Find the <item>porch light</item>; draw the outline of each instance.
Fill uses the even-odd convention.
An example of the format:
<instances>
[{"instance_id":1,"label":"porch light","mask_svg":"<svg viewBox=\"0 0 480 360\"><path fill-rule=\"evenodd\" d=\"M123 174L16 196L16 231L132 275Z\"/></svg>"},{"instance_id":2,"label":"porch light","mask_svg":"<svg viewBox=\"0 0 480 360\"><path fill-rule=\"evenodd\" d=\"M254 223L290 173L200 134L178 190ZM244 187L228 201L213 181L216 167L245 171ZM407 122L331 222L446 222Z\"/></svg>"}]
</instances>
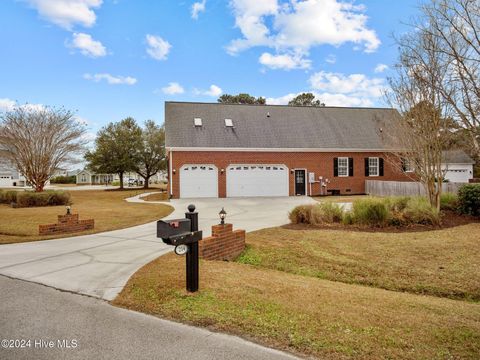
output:
<instances>
[{"instance_id":1,"label":"porch light","mask_svg":"<svg viewBox=\"0 0 480 360\"><path fill-rule=\"evenodd\" d=\"M222 175L223 174L225 170L222 168L221 171Z\"/></svg>"},{"instance_id":2,"label":"porch light","mask_svg":"<svg viewBox=\"0 0 480 360\"><path fill-rule=\"evenodd\" d=\"M221 220L220 224L223 225L225 224L225 219L227 214L223 207L222 206L222 210L219 213L220 220Z\"/></svg>"},{"instance_id":3,"label":"porch light","mask_svg":"<svg viewBox=\"0 0 480 360\"><path fill-rule=\"evenodd\" d=\"M176 169L174 169L172 170L173 174L176 174Z\"/></svg>"},{"instance_id":4,"label":"porch light","mask_svg":"<svg viewBox=\"0 0 480 360\"><path fill-rule=\"evenodd\" d=\"M66 214L69 215L71 214L71 206L66 206Z\"/></svg>"}]
</instances>

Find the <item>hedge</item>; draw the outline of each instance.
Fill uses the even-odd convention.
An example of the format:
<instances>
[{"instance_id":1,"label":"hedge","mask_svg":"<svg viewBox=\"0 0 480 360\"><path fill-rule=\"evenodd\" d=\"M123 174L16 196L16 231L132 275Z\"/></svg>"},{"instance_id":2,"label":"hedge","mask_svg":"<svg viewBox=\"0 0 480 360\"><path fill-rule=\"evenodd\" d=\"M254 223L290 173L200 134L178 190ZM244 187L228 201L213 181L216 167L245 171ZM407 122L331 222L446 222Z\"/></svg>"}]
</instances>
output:
<instances>
[{"instance_id":1,"label":"hedge","mask_svg":"<svg viewBox=\"0 0 480 360\"><path fill-rule=\"evenodd\" d=\"M480 216L480 186L479 182L474 184L468 184L464 185L459 189L458 194L458 208L461 213L474 216Z\"/></svg>"},{"instance_id":2,"label":"hedge","mask_svg":"<svg viewBox=\"0 0 480 360\"><path fill-rule=\"evenodd\" d=\"M50 206L67 205L71 204L70 194L68 192L60 191L54 191L50 190L42 192L24 191L4 191L0 190L0 203L12 205L15 207L39 207Z\"/></svg>"}]
</instances>

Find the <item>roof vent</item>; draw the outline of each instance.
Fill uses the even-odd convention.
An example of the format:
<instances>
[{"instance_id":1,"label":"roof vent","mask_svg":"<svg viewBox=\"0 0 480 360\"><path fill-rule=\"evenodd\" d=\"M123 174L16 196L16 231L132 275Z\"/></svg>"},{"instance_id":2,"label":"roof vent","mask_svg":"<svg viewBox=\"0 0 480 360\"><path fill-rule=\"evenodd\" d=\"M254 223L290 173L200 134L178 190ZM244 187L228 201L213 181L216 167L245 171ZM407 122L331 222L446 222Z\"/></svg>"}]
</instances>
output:
<instances>
[{"instance_id":1,"label":"roof vent","mask_svg":"<svg viewBox=\"0 0 480 360\"><path fill-rule=\"evenodd\" d=\"M270 113L268 111L266 115L268 117L270 117Z\"/></svg>"},{"instance_id":2,"label":"roof vent","mask_svg":"<svg viewBox=\"0 0 480 360\"><path fill-rule=\"evenodd\" d=\"M194 118L194 126L197 127L202 127L202 119L200 118Z\"/></svg>"},{"instance_id":3,"label":"roof vent","mask_svg":"<svg viewBox=\"0 0 480 360\"><path fill-rule=\"evenodd\" d=\"M232 119L226 118L225 121L225 126L228 127L229 127L233 128L233 123Z\"/></svg>"}]
</instances>

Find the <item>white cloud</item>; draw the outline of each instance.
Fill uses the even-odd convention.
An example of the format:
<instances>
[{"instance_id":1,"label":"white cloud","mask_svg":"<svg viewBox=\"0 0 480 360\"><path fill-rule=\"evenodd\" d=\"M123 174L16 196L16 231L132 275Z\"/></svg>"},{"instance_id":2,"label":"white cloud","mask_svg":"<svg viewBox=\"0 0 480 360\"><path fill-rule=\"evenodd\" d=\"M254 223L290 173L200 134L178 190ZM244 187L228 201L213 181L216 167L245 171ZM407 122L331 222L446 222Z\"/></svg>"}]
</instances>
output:
<instances>
[{"instance_id":1,"label":"white cloud","mask_svg":"<svg viewBox=\"0 0 480 360\"><path fill-rule=\"evenodd\" d=\"M182 94L186 91L184 89L179 83L175 82L170 82L168 86L162 88L162 92L169 95Z\"/></svg>"},{"instance_id":2,"label":"white cloud","mask_svg":"<svg viewBox=\"0 0 480 360\"><path fill-rule=\"evenodd\" d=\"M309 69L311 66L311 61L307 59L303 58L302 54L291 54L273 55L269 53L265 52L260 56L259 61L262 65L266 66L272 69L282 69L286 70L299 69Z\"/></svg>"},{"instance_id":3,"label":"white cloud","mask_svg":"<svg viewBox=\"0 0 480 360\"><path fill-rule=\"evenodd\" d=\"M205 12L206 4L206 0L202 0L201 2L196 2L192 5L191 10L191 17L196 20L198 17L200 12Z\"/></svg>"},{"instance_id":4,"label":"white cloud","mask_svg":"<svg viewBox=\"0 0 480 360\"><path fill-rule=\"evenodd\" d=\"M243 37L232 41L227 48L227 52L234 55L246 49L257 46L274 47L279 55L290 52L307 54L312 47L326 44L336 46L351 42L357 46L362 45L365 52L374 52L381 43L374 30L367 27L367 19L364 6L338 0L290 0L281 3L277 0L231 0L230 3L233 9L236 27L240 29Z\"/></svg>"},{"instance_id":5,"label":"white cloud","mask_svg":"<svg viewBox=\"0 0 480 360\"><path fill-rule=\"evenodd\" d=\"M57 25L70 31L74 24L79 24L86 27L90 27L93 26L96 20L96 15L93 9L99 8L102 4L103 0L24 0L32 7L36 9L40 16Z\"/></svg>"},{"instance_id":6,"label":"white cloud","mask_svg":"<svg viewBox=\"0 0 480 360\"><path fill-rule=\"evenodd\" d=\"M377 73L381 73L385 71L389 68L386 64L379 64L375 67L374 72Z\"/></svg>"},{"instance_id":7,"label":"white cloud","mask_svg":"<svg viewBox=\"0 0 480 360\"><path fill-rule=\"evenodd\" d=\"M223 91L219 86L212 84L208 90L202 90L194 89L194 94L197 95L201 95L205 96L216 97L220 96L223 92Z\"/></svg>"},{"instance_id":8,"label":"white cloud","mask_svg":"<svg viewBox=\"0 0 480 360\"><path fill-rule=\"evenodd\" d=\"M95 58L98 57L104 57L107 53L106 49L99 40L98 42L92 38L91 35L83 33L74 33L72 36L72 41L67 44L70 48L78 49L83 55Z\"/></svg>"},{"instance_id":9,"label":"white cloud","mask_svg":"<svg viewBox=\"0 0 480 360\"><path fill-rule=\"evenodd\" d=\"M325 59L326 62L330 64L335 64L337 59L336 60L336 56L333 54L329 54Z\"/></svg>"},{"instance_id":10,"label":"white cloud","mask_svg":"<svg viewBox=\"0 0 480 360\"><path fill-rule=\"evenodd\" d=\"M94 75L87 73L83 75L84 79L90 80L95 82L99 82L103 80L107 81L108 84L116 85L121 84L133 85L137 83L137 79L133 77L127 76L114 76L110 74L107 73L93 74Z\"/></svg>"},{"instance_id":11,"label":"white cloud","mask_svg":"<svg viewBox=\"0 0 480 360\"><path fill-rule=\"evenodd\" d=\"M366 97L377 98L382 97L385 86L385 80L382 78L369 78L363 74L354 74L346 75L339 73L331 73L322 71L312 75L309 80L310 83L313 89L331 93L348 94L356 96L361 96Z\"/></svg>"},{"instance_id":12,"label":"white cloud","mask_svg":"<svg viewBox=\"0 0 480 360\"><path fill-rule=\"evenodd\" d=\"M169 52L172 46L169 42L163 39L159 36L148 34L146 35L147 49L147 53L153 58L157 60L166 60Z\"/></svg>"},{"instance_id":13,"label":"white cloud","mask_svg":"<svg viewBox=\"0 0 480 360\"><path fill-rule=\"evenodd\" d=\"M16 101L12 100L8 98L0 98L0 111L12 111L15 107L17 105Z\"/></svg>"}]
</instances>

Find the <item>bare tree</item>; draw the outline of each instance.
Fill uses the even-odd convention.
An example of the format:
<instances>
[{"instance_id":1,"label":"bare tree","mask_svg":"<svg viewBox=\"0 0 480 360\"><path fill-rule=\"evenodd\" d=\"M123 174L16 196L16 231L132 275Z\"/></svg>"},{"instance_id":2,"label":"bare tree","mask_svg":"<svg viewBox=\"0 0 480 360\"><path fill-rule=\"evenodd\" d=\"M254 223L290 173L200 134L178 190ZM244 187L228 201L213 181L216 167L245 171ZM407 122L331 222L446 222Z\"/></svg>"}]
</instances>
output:
<instances>
[{"instance_id":1,"label":"bare tree","mask_svg":"<svg viewBox=\"0 0 480 360\"><path fill-rule=\"evenodd\" d=\"M395 67L397 75L389 79L391 91L387 94L387 98L391 105L399 110L401 117L390 134L390 140L394 148L402 151L389 155L392 164L396 166L407 165L414 169L414 177L424 185L431 205L439 209L444 175L442 168L442 152L448 146L449 138L447 115L449 107L438 90L438 83L442 81L445 74L445 67L439 56L437 49L439 42L437 38L427 33L410 33L397 40L399 47L399 62Z\"/></svg>"},{"instance_id":2,"label":"bare tree","mask_svg":"<svg viewBox=\"0 0 480 360\"><path fill-rule=\"evenodd\" d=\"M435 39L435 46L431 47L428 43L424 45L427 51L432 51L437 53L436 57L441 61L445 72L442 81L436 82L435 87L444 99L454 111L454 118L463 128L468 136L471 153L476 159L480 161L480 0L432 0L421 7L422 14L415 25L417 34L428 35Z\"/></svg>"},{"instance_id":3,"label":"bare tree","mask_svg":"<svg viewBox=\"0 0 480 360\"><path fill-rule=\"evenodd\" d=\"M16 107L11 111L2 114L0 125L0 147L6 160L18 170L34 188L38 192L42 192L46 183L60 165L65 165L76 161L75 155L84 149L85 142L82 137L86 132L85 127L76 120L73 113L67 110L44 107L39 108L25 105Z\"/></svg>"}]
</instances>

